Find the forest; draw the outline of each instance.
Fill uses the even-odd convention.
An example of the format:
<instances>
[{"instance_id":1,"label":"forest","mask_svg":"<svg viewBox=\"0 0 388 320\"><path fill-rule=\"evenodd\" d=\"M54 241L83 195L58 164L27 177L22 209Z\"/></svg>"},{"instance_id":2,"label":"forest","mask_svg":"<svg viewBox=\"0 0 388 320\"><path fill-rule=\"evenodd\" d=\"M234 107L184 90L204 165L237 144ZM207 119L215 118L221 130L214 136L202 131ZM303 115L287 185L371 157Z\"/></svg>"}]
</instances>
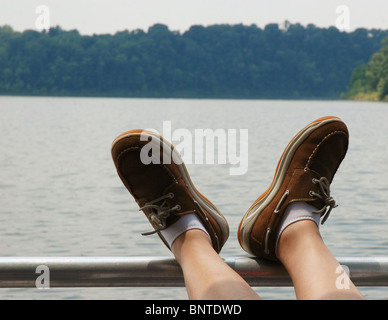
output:
<instances>
[{"instance_id":1,"label":"forest","mask_svg":"<svg viewBox=\"0 0 388 320\"><path fill-rule=\"evenodd\" d=\"M369 62L356 68L353 73L350 82L350 88L342 97L347 99L381 101L388 101L388 38L383 41L383 47L371 57Z\"/></svg>"},{"instance_id":2,"label":"forest","mask_svg":"<svg viewBox=\"0 0 388 320\"><path fill-rule=\"evenodd\" d=\"M281 25L270 24L263 28L252 25L233 25L193 26L185 32L170 31L164 24L155 24L147 30L120 31L115 34L82 35L76 30L65 31L58 26L42 32L31 30L16 32L8 25L0 27L0 95L86 96L125 97L202 98L284 99L338 99L344 91L348 97L355 93L354 86L381 87L381 94L385 94L388 86L388 79L379 82L368 74L375 72L381 58L377 52L384 49L386 55L388 47L382 41L388 37L388 30L375 30L359 29L352 32L341 32L334 27L320 28L312 24L305 26L298 24L285 23ZM374 63L370 64L372 55Z\"/></svg>"}]
</instances>

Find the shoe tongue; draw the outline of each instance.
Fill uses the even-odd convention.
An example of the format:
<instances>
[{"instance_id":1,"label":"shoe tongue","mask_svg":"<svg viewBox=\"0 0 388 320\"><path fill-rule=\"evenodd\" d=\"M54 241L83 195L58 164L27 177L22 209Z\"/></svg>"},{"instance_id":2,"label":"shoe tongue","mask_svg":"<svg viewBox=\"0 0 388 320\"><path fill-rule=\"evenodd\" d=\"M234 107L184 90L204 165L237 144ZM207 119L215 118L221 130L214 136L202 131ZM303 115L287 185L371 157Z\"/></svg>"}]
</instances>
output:
<instances>
[{"instance_id":1,"label":"shoe tongue","mask_svg":"<svg viewBox=\"0 0 388 320\"><path fill-rule=\"evenodd\" d=\"M125 178L135 198L140 199L146 199L147 201L151 201L163 195L168 186L175 181L163 165L157 164L150 164L146 165L141 162L139 151L135 152L127 152L122 158L119 165L121 173Z\"/></svg>"},{"instance_id":2,"label":"shoe tongue","mask_svg":"<svg viewBox=\"0 0 388 320\"><path fill-rule=\"evenodd\" d=\"M319 147L315 151L309 161L308 168L318 173L322 177L326 177L329 181L331 183L338 168L346 154L348 146L348 139L346 135L342 132L339 131L332 134L320 143Z\"/></svg>"}]
</instances>

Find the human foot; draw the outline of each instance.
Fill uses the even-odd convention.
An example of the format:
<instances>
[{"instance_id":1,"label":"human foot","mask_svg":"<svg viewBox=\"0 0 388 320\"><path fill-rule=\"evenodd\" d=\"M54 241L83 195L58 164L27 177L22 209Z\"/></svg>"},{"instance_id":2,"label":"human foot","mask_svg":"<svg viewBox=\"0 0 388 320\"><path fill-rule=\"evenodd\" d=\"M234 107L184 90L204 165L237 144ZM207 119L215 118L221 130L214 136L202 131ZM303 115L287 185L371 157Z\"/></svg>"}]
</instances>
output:
<instances>
[{"instance_id":1,"label":"human foot","mask_svg":"<svg viewBox=\"0 0 388 320\"><path fill-rule=\"evenodd\" d=\"M219 252L227 240L229 233L229 227L224 217L211 202L198 192L192 182L180 155L172 145L162 137L150 131L138 130L132 130L119 136L113 141L111 149L112 156L119 176L126 187L135 199L141 209L145 214L155 230L144 235L157 233L170 250L172 240L167 241L161 232L173 226L182 216L195 215L206 230L210 237L214 249ZM152 151L151 158L145 150ZM148 159L149 164L145 164L144 157Z\"/></svg>"},{"instance_id":2,"label":"human foot","mask_svg":"<svg viewBox=\"0 0 388 320\"><path fill-rule=\"evenodd\" d=\"M287 208L290 204L300 202L305 203L316 209L316 213L323 217L322 223L326 221L331 211L336 205L335 201L330 195L330 185L339 166L347 153L349 135L346 125L338 117L325 117L312 122L300 131L288 144L278 164L273 181L268 190L257 199L244 216L239 226L238 235L240 244L244 250L258 257L262 257L272 260L278 260L276 253L276 246L282 222Z\"/></svg>"}]
</instances>

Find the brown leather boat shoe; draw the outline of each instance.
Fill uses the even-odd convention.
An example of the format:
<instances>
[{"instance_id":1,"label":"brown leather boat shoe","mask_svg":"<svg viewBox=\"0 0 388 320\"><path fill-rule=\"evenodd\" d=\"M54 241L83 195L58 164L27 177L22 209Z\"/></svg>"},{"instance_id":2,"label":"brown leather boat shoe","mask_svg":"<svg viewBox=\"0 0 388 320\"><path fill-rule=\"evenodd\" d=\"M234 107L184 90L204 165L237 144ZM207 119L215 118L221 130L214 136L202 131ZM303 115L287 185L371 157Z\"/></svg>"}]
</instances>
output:
<instances>
[{"instance_id":1,"label":"brown leather boat shoe","mask_svg":"<svg viewBox=\"0 0 388 320\"><path fill-rule=\"evenodd\" d=\"M157 233L166 245L170 249L160 232L171 225L184 215L194 213L200 220L210 236L213 247L219 253L229 235L229 229L228 224L224 217L211 202L207 199L195 188L179 153L170 143L155 133L143 130L132 130L119 136L113 141L111 149L113 160L120 178L149 220L155 230L144 235Z\"/></svg>"},{"instance_id":2,"label":"brown leather boat shoe","mask_svg":"<svg viewBox=\"0 0 388 320\"><path fill-rule=\"evenodd\" d=\"M336 205L335 201L330 195L330 185L338 168L345 156L347 151L349 138L348 129L341 119L334 117L324 117L313 122L300 131L290 142L286 148L278 164L273 181L268 190L257 199L245 214L240 224L238 232L239 243L245 251L256 256L276 261L276 238L285 210L290 203L297 202L305 202L316 208L323 218L322 224L326 221L331 211Z\"/></svg>"}]
</instances>

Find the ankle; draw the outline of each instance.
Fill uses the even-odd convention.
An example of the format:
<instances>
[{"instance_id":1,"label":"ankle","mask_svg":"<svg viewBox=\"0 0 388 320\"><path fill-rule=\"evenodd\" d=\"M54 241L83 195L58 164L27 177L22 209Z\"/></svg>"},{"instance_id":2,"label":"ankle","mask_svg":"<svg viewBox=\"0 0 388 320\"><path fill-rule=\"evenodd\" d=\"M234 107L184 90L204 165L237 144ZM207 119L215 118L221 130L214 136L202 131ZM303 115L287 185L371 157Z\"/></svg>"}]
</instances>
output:
<instances>
[{"instance_id":1,"label":"ankle","mask_svg":"<svg viewBox=\"0 0 388 320\"><path fill-rule=\"evenodd\" d=\"M210 239L208 235L203 231L199 229L190 229L178 236L172 244L171 250L178 262L180 262L181 258L186 252L193 253L198 249L200 250L204 248L209 247L213 250L212 244Z\"/></svg>"},{"instance_id":2,"label":"ankle","mask_svg":"<svg viewBox=\"0 0 388 320\"><path fill-rule=\"evenodd\" d=\"M196 229L202 230L210 239L210 237L204 226L198 217L194 214L187 214L178 219L176 222L165 229L160 231L161 236L163 237L164 241L168 246L170 248L172 248L172 245L176 240L181 235L189 230Z\"/></svg>"},{"instance_id":3,"label":"ankle","mask_svg":"<svg viewBox=\"0 0 388 320\"><path fill-rule=\"evenodd\" d=\"M290 254L293 255L299 250L305 250L306 247L311 245L316 240L322 241L321 235L320 235L318 227L314 221L308 220L301 220L290 225L284 230L279 239L278 244L277 251L277 255L280 261L284 261Z\"/></svg>"}]
</instances>

